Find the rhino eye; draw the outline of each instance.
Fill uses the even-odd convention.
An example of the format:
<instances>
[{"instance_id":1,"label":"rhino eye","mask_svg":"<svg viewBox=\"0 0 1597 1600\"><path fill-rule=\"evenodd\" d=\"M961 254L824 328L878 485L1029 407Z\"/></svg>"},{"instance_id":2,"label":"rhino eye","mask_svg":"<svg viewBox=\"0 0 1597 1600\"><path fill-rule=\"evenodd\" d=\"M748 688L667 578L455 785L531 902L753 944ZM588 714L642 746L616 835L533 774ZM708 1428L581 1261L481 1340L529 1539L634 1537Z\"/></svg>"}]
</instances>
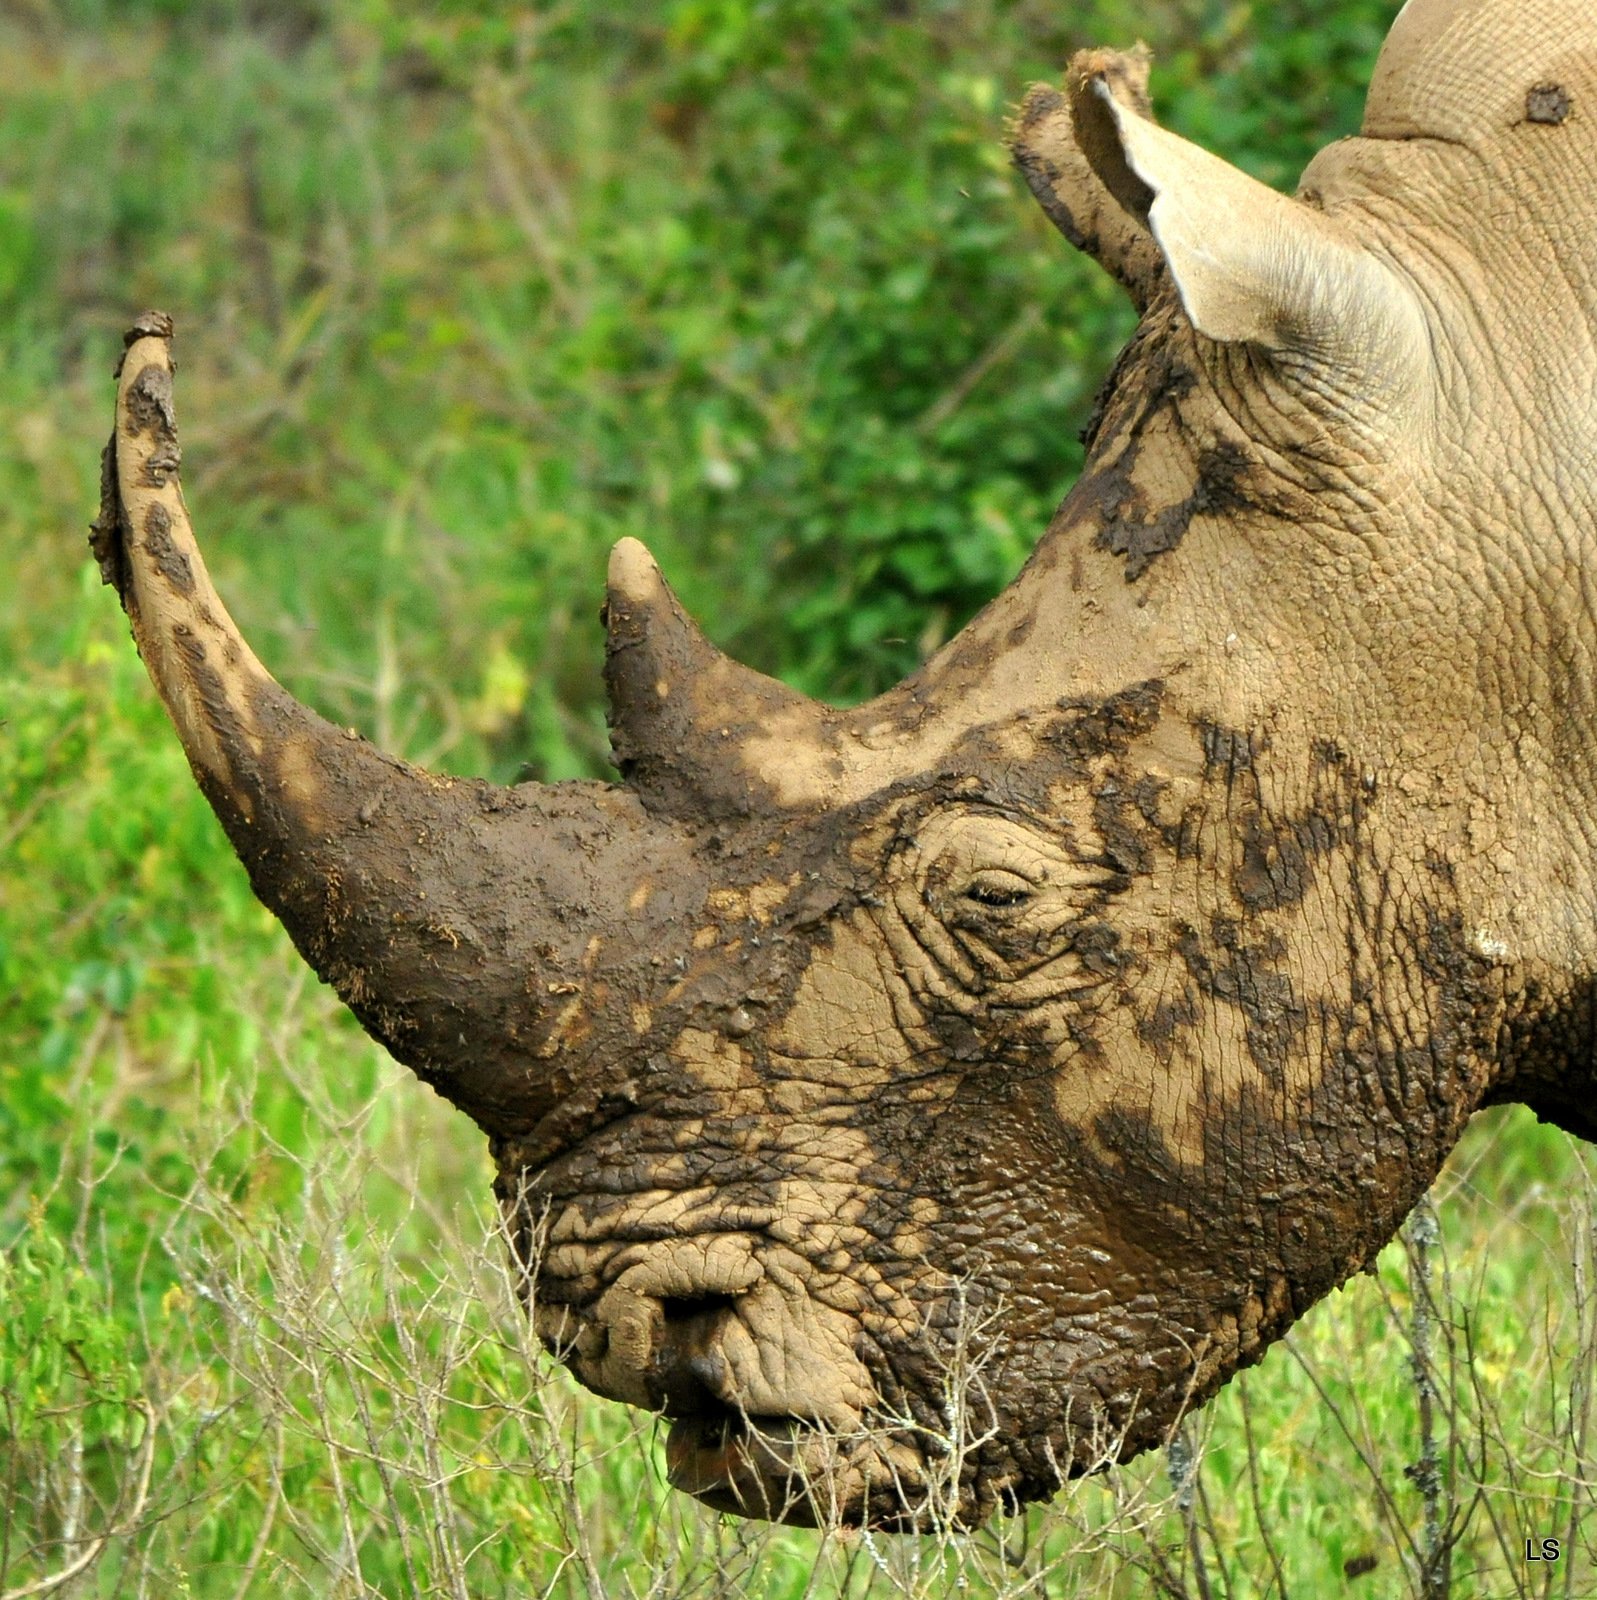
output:
<instances>
[{"instance_id":1,"label":"rhino eye","mask_svg":"<svg viewBox=\"0 0 1597 1600\"><path fill-rule=\"evenodd\" d=\"M960 894L963 899L987 908L998 909L1011 909L1021 906L1032 898L1034 891L1033 883L1015 873L1000 869L990 869L979 873L968 882Z\"/></svg>"}]
</instances>

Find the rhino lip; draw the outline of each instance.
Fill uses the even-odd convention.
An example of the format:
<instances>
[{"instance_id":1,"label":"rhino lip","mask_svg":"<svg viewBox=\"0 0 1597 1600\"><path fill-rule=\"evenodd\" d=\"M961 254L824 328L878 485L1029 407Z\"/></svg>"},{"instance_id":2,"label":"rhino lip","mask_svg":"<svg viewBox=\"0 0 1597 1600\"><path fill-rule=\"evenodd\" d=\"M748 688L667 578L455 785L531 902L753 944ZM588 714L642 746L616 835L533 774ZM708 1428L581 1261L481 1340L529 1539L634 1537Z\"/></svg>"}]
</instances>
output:
<instances>
[{"instance_id":1,"label":"rhino lip","mask_svg":"<svg viewBox=\"0 0 1597 1600\"><path fill-rule=\"evenodd\" d=\"M843 1433L799 1415L751 1415L716 1401L674 1416L665 1447L670 1484L716 1510L803 1527L911 1529L920 1527L925 1513L925 1469L916 1452L864 1429Z\"/></svg>"},{"instance_id":2,"label":"rhino lip","mask_svg":"<svg viewBox=\"0 0 1597 1600\"><path fill-rule=\"evenodd\" d=\"M677 1488L692 1494L719 1510L777 1517L783 1498L773 1503L771 1480L780 1464L771 1454L771 1447L791 1441L796 1430L804 1425L795 1418L751 1416L731 1407L710 1402L691 1412L673 1417L666 1447L669 1481Z\"/></svg>"},{"instance_id":3,"label":"rhino lip","mask_svg":"<svg viewBox=\"0 0 1597 1600\"><path fill-rule=\"evenodd\" d=\"M673 1418L666 1445L668 1477L673 1486L694 1496L715 1510L812 1527L823 1521L853 1522L848 1504L833 1505L825 1481L806 1470L812 1445L821 1441L822 1430L801 1417L753 1415L713 1402L693 1412Z\"/></svg>"}]
</instances>

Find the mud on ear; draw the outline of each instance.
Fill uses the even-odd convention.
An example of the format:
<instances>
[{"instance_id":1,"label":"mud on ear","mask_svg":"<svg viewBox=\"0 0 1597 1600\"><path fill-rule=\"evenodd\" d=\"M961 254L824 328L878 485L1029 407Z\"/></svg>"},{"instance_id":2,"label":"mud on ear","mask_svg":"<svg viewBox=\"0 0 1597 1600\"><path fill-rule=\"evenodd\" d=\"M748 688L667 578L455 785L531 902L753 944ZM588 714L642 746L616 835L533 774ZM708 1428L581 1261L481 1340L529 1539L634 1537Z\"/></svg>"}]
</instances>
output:
<instances>
[{"instance_id":1,"label":"mud on ear","mask_svg":"<svg viewBox=\"0 0 1597 1600\"><path fill-rule=\"evenodd\" d=\"M1145 188L1117 157L1118 143L1111 129L1108 139L1115 152L1102 148L1107 117L1095 100L1085 104L1081 86L1095 77L1111 82L1127 103L1148 110L1149 53L1141 46L1130 52L1099 50L1078 53L1073 59L1064 89L1040 83L1030 90L1008 132L1013 160L1047 216L1073 246L1091 255L1125 287L1139 310L1145 309L1164 275L1163 260L1147 226ZM1129 178L1134 187L1129 194L1121 185Z\"/></svg>"}]
</instances>

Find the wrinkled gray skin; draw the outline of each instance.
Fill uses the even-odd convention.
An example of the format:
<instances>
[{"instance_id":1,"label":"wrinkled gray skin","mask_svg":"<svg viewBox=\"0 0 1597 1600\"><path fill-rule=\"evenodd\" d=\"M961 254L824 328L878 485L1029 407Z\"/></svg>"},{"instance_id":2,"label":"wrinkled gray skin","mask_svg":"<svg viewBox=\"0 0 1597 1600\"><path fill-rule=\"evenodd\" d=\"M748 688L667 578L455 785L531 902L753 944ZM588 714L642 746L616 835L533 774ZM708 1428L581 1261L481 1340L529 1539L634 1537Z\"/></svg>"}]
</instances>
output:
<instances>
[{"instance_id":1,"label":"wrinkled gray skin","mask_svg":"<svg viewBox=\"0 0 1597 1600\"><path fill-rule=\"evenodd\" d=\"M1381 58L1363 133L1323 152L1289 201L1149 122L1139 57L1078 55L1062 90L1033 90L1013 132L1017 163L1059 227L1122 280L1144 317L1103 396L1084 475L1017 582L907 683L853 712L820 707L721 658L685 620L640 545L619 545L610 571L608 675L621 784L499 788L421 774L296 706L250 654L207 579L179 494L166 320L151 314L131 334L95 546L196 770L262 896L373 1033L488 1131L547 1343L596 1392L669 1414L672 1478L716 1507L900 1527L937 1509L974 1519L1153 1442L1389 1239L1478 1106L1512 1099L1589 1138L1594 956L1597 394L1597 15L1586 0L1410 0Z\"/></svg>"}]
</instances>

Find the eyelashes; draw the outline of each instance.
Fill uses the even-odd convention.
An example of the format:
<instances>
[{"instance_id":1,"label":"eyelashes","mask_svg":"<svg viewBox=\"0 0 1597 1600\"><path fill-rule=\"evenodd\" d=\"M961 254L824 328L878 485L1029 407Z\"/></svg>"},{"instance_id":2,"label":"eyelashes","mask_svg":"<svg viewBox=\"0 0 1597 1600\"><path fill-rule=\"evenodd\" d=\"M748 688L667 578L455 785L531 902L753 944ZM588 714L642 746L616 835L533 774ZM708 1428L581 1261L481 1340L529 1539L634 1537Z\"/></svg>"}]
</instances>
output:
<instances>
[{"instance_id":1,"label":"eyelashes","mask_svg":"<svg viewBox=\"0 0 1597 1600\"><path fill-rule=\"evenodd\" d=\"M987 910L1014 910L1029 904L1036 892L1036 885L1018 874L1002 869L989 869L978 873L959 891L958 898Z\"/></svg>"}]
</instances>

